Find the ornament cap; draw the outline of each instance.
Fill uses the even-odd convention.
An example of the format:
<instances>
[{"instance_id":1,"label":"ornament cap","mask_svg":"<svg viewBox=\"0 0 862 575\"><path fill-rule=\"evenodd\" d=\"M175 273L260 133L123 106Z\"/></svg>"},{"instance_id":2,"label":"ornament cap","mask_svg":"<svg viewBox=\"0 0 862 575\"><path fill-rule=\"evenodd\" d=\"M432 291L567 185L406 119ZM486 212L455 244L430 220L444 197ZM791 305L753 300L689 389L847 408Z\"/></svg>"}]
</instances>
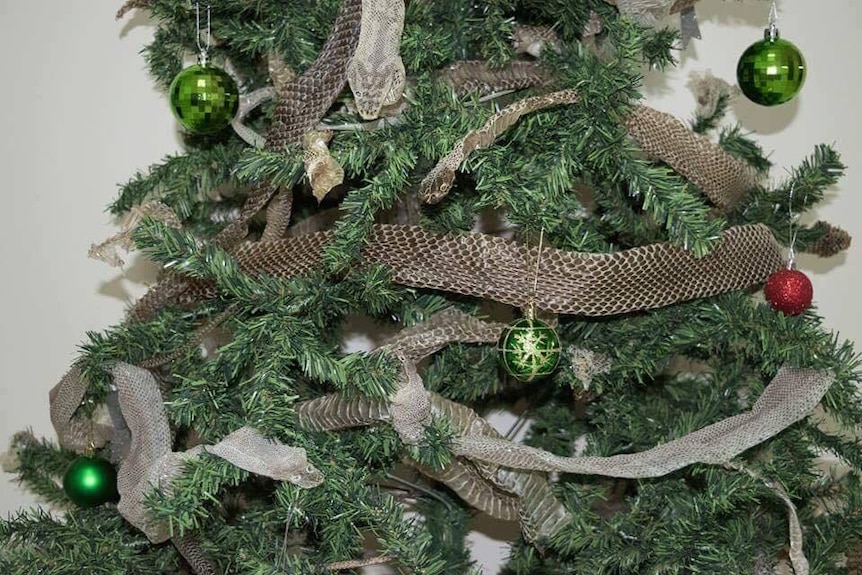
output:
<instances>
[{"instance_id":1,"label":"ornament cap","mask_svg":"<svg viewBox=\"0 0 862 575\"><path fill-rule=\"evenodd\" d=\"M780 39L780 33L777 27L772 23L770 26L764 29L764 40L769 41L774 41Z\"/></svg>"}]
</instances>

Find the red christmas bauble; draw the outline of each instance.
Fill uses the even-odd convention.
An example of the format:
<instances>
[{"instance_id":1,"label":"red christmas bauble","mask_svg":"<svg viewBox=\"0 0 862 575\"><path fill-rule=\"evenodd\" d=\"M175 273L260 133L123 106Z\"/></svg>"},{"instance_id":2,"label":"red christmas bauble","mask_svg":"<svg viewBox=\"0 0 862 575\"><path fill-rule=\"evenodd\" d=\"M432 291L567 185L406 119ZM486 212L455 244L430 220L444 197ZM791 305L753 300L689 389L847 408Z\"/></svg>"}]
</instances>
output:
<instances>
[{"instance_id":1,"label":"red christmas bauble","mask_svg":"<svg viewBox=\"0 0 862 575\"><path fill-rule=\"evenodd\" d=\"M773 308L787 315L798 315L810 306L813 296L813 287L808 277L803 273L794 269L785 269L774 273L767 280L764 290L765 296Z\"/></svg>"}]
</instances>

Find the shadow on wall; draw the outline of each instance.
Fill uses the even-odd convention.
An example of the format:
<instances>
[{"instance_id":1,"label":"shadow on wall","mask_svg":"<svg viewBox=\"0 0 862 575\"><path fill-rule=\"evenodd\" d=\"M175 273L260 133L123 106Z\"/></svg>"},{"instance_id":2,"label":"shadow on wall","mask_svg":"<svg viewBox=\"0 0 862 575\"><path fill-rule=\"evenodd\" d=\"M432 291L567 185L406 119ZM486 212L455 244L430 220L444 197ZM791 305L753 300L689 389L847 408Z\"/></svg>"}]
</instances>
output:
<instances>
[{"instance_id":1,"label":"shadow on wall","mask_svg":"<svg viewBox=\"0 0 862 575\"><path fill-rule=\"evenodd\" d=\"M771 3L764 0L753 2L729 2L725 0L703 0L696 5L698 19L701 23L710 22L720 26L743 26L758 29L766 29ZM732 104L732 110L738 121L746 131L764 135L776 134L786 129L796 117L800 108L800 99L804 97L804 91L799 97L783 105L774 107L763 107L748 100L743 96L737 97ZM673 89L666 74L648 73L644 79L644 93L663 98L672 95ZM693 40L684 51L678 52L679 67L698 68L699 54L699 42L708 42L710 38L706 37L701 41ZM735 58L742 54L748 44L739 47L739 53L728 57ZM736 85L736 77L725 77L724 80ZM760 38L759 32L751 37L751 44ZM781 8L779 2L779 18Z\"/></svg>"},{"instance_id":2,"label":"shadow on wall","mask_svg":"<svg viewBox=\"0 0 862 575\"><path fill-rule=\"evenodd\" d=\"M124 16L123 19L125 22L120 32L120 38L122 39L126 38L130 31L138 27L155 27L156 23L152 19L148 10L143 10L137 9ZM193 20L190 20L190 25L193 25Z\"/></svg>"},{"instance_id":3,"label":"shadow on wall","mask_svg":"<svg viewBox=\"0 0 862 575\"><path fill-rule=\"evenodd\" d=\"M156 263L148 259L140 253L134 253L130 264L124 267L122 273L116 276L109 281L102 283L99 288L98 293L121 301L130 305L140 297L132 293L126 287L127 282L140 286L150 286L156 283L161 267Z\"/></svg>"},{"instance_id":4,"label":"shadow on wall","mask_svg":"<svg viewBox=\"0 0 862 575\"><path fill-rule=\"evenodd\" d=\"M709 21L725 26L759 26L767 23L771 4L768 0L759 0L755 2L729 2L725 0L703 0L696 5L698 20L702 22ZM778 8L780 14L782 2L778 2Z\"/></svg>"}]
</instances>

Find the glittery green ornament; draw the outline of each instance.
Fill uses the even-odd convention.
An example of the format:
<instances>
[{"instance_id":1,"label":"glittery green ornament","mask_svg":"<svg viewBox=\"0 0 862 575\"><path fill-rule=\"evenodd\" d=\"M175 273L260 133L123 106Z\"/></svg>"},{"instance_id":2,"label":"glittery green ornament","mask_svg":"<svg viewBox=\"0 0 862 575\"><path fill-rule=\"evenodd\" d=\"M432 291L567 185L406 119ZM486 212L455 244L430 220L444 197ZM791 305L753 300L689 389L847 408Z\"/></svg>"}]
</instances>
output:
<instances>
[{"instance_id":1,"label":"glittery green ornament","mask_svg":"<svg viewBox=\"0 0 862 575\"><path fill-rule=\"evenodd\" d=\"M199 134L212 134L226 128L235 117L239 104L239 93L236 83L230 75L221 68L208 64L197 64L184 69L173 81L169 90L171 107L176 118L189 131Z\"/></svg>"},{"instance_id":2,"label":"glittery green ornament","mask_svg":"<svg viewBox=\"0 0 862 575\"><path fill-rule=\"evenodd\" d=\"M533 318L524 318L511 323L503 333L498 345L502 365L509 374L520 381L527 382L549 375L554 371L561 355L561 346L559 338L554 329L541 320Z\"/></svg>"},{"instance_id":3,"label":"glittery green ornament","mask_svg":"<svg viewBox=\"0 0 862 575\"><path fill-rule=\"evenodd\" d=\"M118 500L116 471L110 462L100 457L81 456L74 460L65 472L63 480L63 488L68 497L77 505L83 507L91 507Z\"/></svg>"},{"instance_id":4,"label":"glittery green ornament","mask_svg":"<svg viewBox=\"0 0 862 575\"><path fill-rule=\"evenodd\" d=\"M783 104L794 98L802 88L805 78L805 61L799 49L792 43L779 37L777 29L766 29L764 39L751 45L740 57L737 68L737 77L739 85L746 97L758 104L768 106Z\"/></svg>"}]
</instances>

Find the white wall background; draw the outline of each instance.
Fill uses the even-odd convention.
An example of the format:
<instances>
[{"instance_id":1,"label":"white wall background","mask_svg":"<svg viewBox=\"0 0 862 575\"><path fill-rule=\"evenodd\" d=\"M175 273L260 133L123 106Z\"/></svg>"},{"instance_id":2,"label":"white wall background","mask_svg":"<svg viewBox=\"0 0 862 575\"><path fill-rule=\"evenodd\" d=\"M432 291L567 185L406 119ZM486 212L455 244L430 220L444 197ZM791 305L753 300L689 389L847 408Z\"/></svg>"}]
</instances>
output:
<instances>
[{"instance_id":1,"label":"white wall background","mask_svg":"<svg viewBox=\"0 0 862 575\"><path fill-rule=\"evenodd\" d=\"M4 214L0 228L2 272L0 303L0 451L4 450L13 432L29 427L38 435L54 437L48 416L47 393L67 368L87 330L101 330L121 320L125 305L144 290L138 281L87 257L88 246L111 235L115 230L104 208L115 196L118 184L178 148L174 123L163 95L154 89L138 53L152 38L153 28L139 15L115 22L113 15L121 0L0 0L0 168ZM772 177L779 179L820 143L836 143L850 169L817 214L862 239L859 168L862 164L862 112L857 99L862 87L857 56L862 51L860 5L852 0L781 0L781 34L798 45L808 61L808 78L800 98L780 108L761 108L740 98L733 111L745 128L756 133L777 166ZM710 70L717 76L733 81L737 58L750 43L761 37L768 9L766 1L703 0L697 5L704 39L693 43L681 57L681 67L664 75L649 73L645 93L650 104L687 120L694 109L694 97L687 85L690 72ZM814 281L816 302L828 325L849 340L862 341L862 304L855 285L862 280L858 247L827 261L803 258L799 265ZM35 501L0 473L0 512L3 516ZM488 560L491 565L494 543L486 541Z\"/></svg>"}]
</instances>

